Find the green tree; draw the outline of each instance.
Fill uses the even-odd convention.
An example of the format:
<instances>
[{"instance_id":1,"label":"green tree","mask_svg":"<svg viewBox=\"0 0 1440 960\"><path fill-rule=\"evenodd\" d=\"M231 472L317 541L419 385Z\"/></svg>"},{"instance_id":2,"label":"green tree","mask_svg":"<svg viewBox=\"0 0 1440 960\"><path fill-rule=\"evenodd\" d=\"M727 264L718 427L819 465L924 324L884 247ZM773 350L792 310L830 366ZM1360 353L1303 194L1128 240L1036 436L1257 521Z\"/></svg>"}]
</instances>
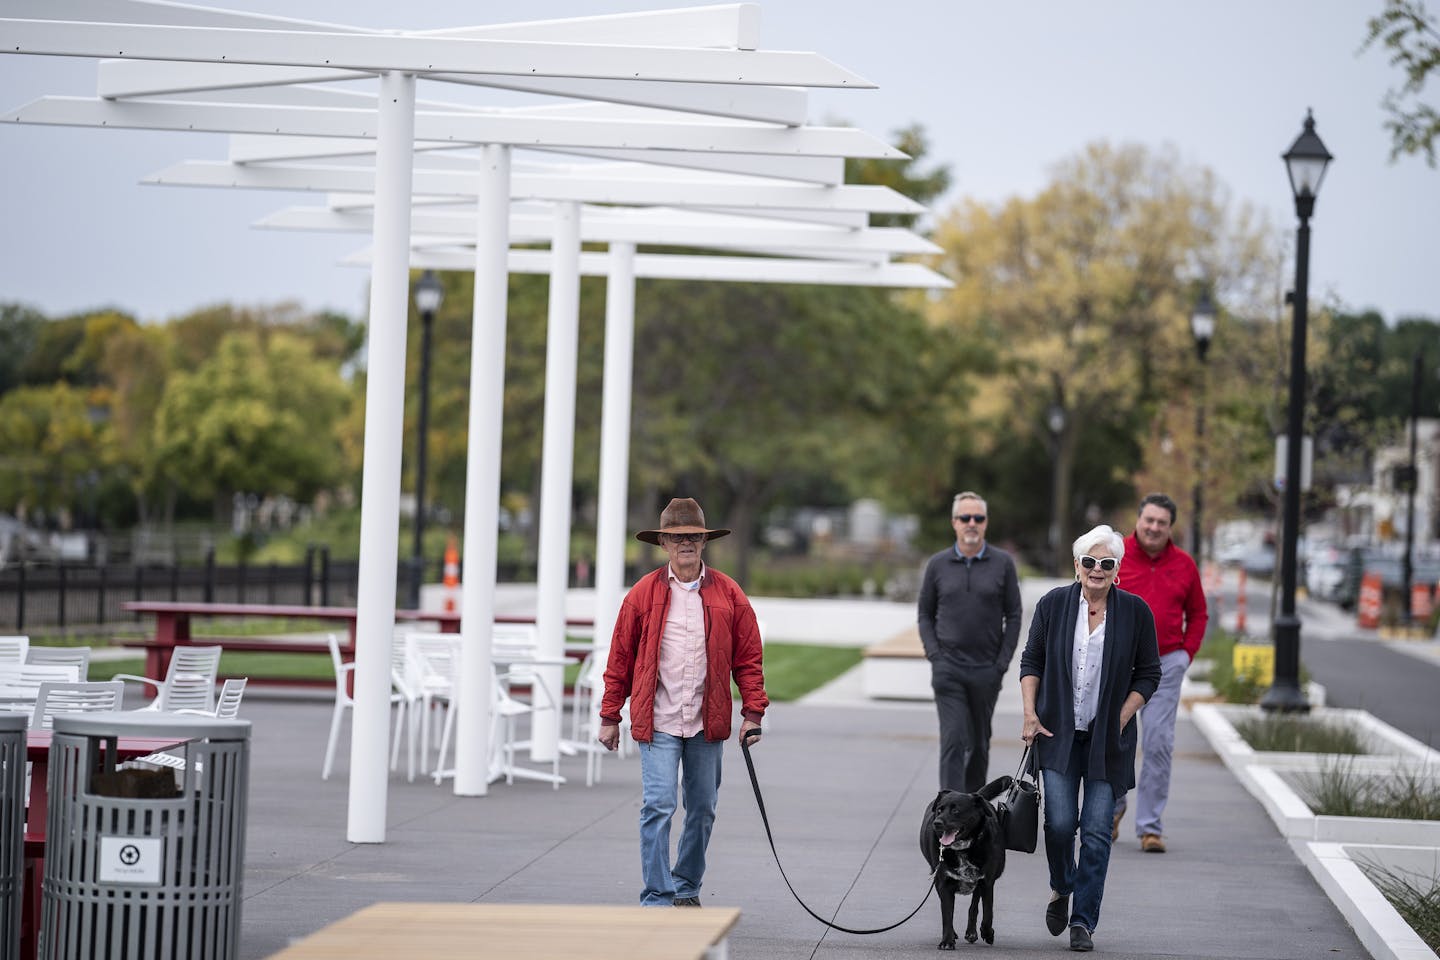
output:
<instances>
[{"instance_id":1,"label":"green tree","mask_svg":"<svg viewBox=\"0 0 1440 960\"><path fill-rule=\"evenodd\" d=\"M34 349L40 330L45 322L44 315L19 303L2 303L0 307L0 396L23 383L22 375L27 359Z\"/></svg>"},{"instance_id":2,"label":"green tree","mask_svg":"<svg viewBox=\"0 0 1440 960\"><path fill-rule=\"evenodd\" d=\"M631 482L661 502L670 496L696 495L737 534L725 548L738 552L733 570L744 582L759 520L784 490L825 489L842 496L858 493L850 482L870 471L881 457L896 453L889 441L896 386L923 342L924 327L918 315L898 309L887 291L809 286L647 281L637 297L637 341L645 345L636 357ZM641 510L652 516L659 508L647 503Z\"/></svg>"},{"instance_id":3,"label":"green tree","mask_svg":"<svg viewBox=\"0 0 1440 960\"><path fill-rule=\"evenodd\" d=\"M104 427L97 422L82 390L61 382L49 386L17 388L0 397L0 506L9 511L38 508L53 516L69 508L76 500L92 472L104 468L108 459Z\"/></svg>"},{"instance_id":4,"label":"green tree","mask_svg":"<svg viewBox=\"0 0 1440 960\"><path fill-rule=\"evenodd\" d=\"M1183 165L1173 152L1100 143L1059 165L1051 184L1032 200L1016 198L994 207L965 201L942 219L935 238L946 249L939 266L957 285L932 305L932 320L965 344L978 366L973 398L961 415L971 446L952 466L955 484L983 489L1005 521L1008 534L1059 569L1072 532L1105 516L1128 517L1136 495L1132 483L1156 463L1175 459L1176 442L1192 435L1174 402L1184 396L1183 410L1193 411L1200 373L1188 325L1198 281L1214 284L1233 306L1246 310L1270 266L1264 233L1252 227L1248 210L1231 211L1227 194L1209 171ZM1190 489L1195 474L1192 442L1183 484L1169 469L1160 470L1174 490Z\"/></svg>"},{"instance_id":5,"label":"green tree","mask_svg":"<svg viewBox=\"0 0 1440 960\"><path fill-rule=\"evenodd\" d=\"M1401 70L1404 80L1399 87L1390 89L1382 102L1389 117L1386 126L1392 136L1392 159L1404 154L1423 154L1429 166L1436 167L1435 139L1440 133L1440 111L1423 99L1427 80L1440 63L1440 30L1422 0L1385 0L1383 11L1369 19L1365 47L1381 45L1390 53L1390 63Z\"/></svg>"},{"instance_id":6,"label":"green tree","mask_svg":"<svg viewBox=\"0 0 1440 960\"><path fill-rule=\"evenodd\" d=\"M256 331L241 330L227 334L210 357L192 371L179 371L170 378L157 411L154 434L155 456L162 476L177 489L215 504L218 518L229 508L229 499L234 493L281 494L305 501L336 481L343 473L340 445L335 431L349 395L333 363L315 360L309 343L285 331L263 337Z\"/></svg>"},{"instance_id":7,"label":"green tree","mask_svg":"<svg viewBox=\"0 0 1440 960\"><path fill-rule=\"evenodd\" d=\"M906 159L890 160L866 158L849 158L845 161L846 183L887 186L917 202L928 206L949 189L952 179L948 165L938 165L922 171L921 164L929 154L929 142L921 125L917 123L894 132L891 139L896 147L907 155ZM899 226L909 228L915 226L918 215L876 215L870 217L873 226Z\"/></svg>"}]
</instances>

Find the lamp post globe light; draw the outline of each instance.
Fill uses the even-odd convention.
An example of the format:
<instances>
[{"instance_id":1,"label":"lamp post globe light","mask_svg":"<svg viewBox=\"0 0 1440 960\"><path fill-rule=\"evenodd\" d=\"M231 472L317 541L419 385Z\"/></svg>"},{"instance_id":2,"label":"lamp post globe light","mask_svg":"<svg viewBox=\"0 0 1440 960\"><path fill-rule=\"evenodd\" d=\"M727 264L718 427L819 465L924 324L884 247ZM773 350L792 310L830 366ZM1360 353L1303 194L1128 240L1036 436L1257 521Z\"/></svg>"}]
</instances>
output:
<instances>
[{"instance_id":1,"label":"lamp post globe light","mask_svg":"<svg viewBox=\"0 0 1440 960\"><path fill-rule=\"evenodd\" d=\"M1297 216L1296 279L1292 296L1293 312L1283 514L1280 611L1274 623L1275 668L1272 686L1261 699L1262 710L1303 713L1310 707L1299 686L1300 622L1296 614L1295 599L1297 579L1297 542L1300 507L1301 463L1306 376L1306 339L1309 250L1309 222L1327 166L1333 158L1316 133L1312 112L1308 111L1301 134L1283 156L1292 188Z\"/></svg>"},{"instance_id":2,"label":"lamp post globe light","mask_svg":"<svg viewBox=\"0 0 1440 960\"><path fill-rule=\"evenodd\" d=\"M1191 329L1201 370L1198 399L1196 406L1196 477L1193 494L1192 523L1190 546L1197 564L1201 561L1203 529L1202 521L1203 491L1206 470L1205 419L1208 380L1206 370L1206 361L1209 347L1215 331L1216 321L1216 310L1207 287L1203 288L1193 308L1191 316Z\"/></svg>"},{"instance_id":3,"label":"lamp post globe light","mask_svg":"<svg viewBox=\"0 0 1440 960\"><path fill-rule=\"evenodd\" d=\"M416 284L414 292L414 300L422 322L419 412L418 420L414 524L408 604L409 609L419 609L421 588L424 574L423 541L426 512L426 489L430 369L433 319L443 300L443 287L432 270L426 269Z\"/></svg>"}]
</instances>

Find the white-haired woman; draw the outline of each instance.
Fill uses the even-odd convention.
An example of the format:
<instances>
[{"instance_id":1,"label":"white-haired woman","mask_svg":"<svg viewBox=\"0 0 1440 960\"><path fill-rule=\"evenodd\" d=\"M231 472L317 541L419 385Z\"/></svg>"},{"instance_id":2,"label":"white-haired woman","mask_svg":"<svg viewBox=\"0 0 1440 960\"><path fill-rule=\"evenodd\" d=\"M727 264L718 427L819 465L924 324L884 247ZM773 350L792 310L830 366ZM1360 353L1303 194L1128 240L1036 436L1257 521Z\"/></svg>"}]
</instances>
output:
<instances>
[{"instance_id":1,"label":"white-haired woman","mask_svg":"<svg viewBox=\"0 0 1440 960\"><path fill-rule=\"evenodd\" d=\"M1135 783L1136 713L1155 691L1161 676L1153 617L1145 602L1118 587L1124 539L1109 526L1101 524L1073 542L1076 582L1050 591L1037 604L1021 660L1022 738L1036 753L1044 787L1044 837L1052 897L1046 909L1046 925L1053 936L1069 928L1071 950L1092 951L1109 860L1114 804Z\"/></svg>"}]
</instances>

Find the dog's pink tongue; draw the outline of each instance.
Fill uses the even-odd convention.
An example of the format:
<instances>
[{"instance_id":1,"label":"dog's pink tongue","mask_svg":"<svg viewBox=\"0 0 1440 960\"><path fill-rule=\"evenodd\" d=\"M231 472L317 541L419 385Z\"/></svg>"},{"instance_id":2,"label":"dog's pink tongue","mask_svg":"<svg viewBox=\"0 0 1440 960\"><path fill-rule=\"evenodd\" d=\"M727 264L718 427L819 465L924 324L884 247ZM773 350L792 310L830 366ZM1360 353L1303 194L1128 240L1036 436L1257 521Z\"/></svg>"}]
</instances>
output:
<instances>
[{"instance_id":1,"label":"dog's pink tongue","mask_svg":"<svg viewBox=\"0 0 1440 960\"><path fill-rule=\"evenodd\" d=\"M939 842L942 847L950 846L956 839L958 831L951 831L942 835Z\"/></svg>"}]
</instances>

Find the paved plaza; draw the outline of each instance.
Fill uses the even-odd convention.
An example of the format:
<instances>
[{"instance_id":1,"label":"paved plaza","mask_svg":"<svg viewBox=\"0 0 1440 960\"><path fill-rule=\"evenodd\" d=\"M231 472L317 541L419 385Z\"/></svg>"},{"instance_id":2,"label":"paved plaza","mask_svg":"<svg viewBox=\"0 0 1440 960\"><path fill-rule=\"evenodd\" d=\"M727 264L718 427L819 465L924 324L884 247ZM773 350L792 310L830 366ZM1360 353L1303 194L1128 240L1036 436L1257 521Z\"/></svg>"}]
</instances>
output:
<instances>
[{"instance_id":1,"label":"paved plaza","mask_svg":"<svg viewBox=\"0 0 1440 960\"><path fill-rule=\"evenodd\" d=\"M378 901L633 904L639 899L637 820L640 796L638 758L606 757L601 784L585 787L583 755L561 762L569 782L558 790L538 782L495 783L485 798L460 798L427 780L391 775L385 844L355 845L345 841L348 758L343 751L330 781L318 777L330 715L330 700L272 696L256 689L241 711L254 724L241 957L259 960L339 918ZM927 872L917 845L919 815L936 790L938 743L933 704L867 701L851 674L802 702L772 706L755 760L784 868L797 891L817 913L853 928L883 927L904 917L926 894ZM1231 775L1188 718L1179 720L1171 806L1167 816L1168 854L1141 854L1128 822L1113 853L1102 917L1095 935L1097 952L1111 957L1362 958L1369 954L1257 803ZM939 913L933 895L913 920L883 935L859 936L829 931L795 904L771 856L740 751L733 741L727 748L725 775L702 902L743 911L729 944L735 960L932 956L939 939ZM1048 884L1042 855L1012 854L996 895L996 944L959 948L1022 958L1068 954L1066 939L1049 937L1042 922ZM992 748L992 774L1009 772L1019 760L1019 705L1012 672L1001 699Z\"/></svg>"}]
</instances>

